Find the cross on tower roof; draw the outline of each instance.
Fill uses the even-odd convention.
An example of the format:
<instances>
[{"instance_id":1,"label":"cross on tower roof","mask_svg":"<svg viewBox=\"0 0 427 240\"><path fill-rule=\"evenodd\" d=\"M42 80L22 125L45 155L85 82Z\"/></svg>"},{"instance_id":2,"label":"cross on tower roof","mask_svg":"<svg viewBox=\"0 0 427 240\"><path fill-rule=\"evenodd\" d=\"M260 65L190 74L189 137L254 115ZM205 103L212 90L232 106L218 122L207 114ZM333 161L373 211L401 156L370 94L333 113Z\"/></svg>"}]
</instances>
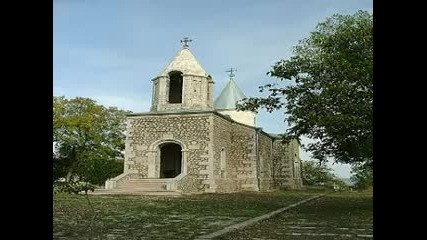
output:
<instances>
[{"instance_id":1,"label":"cross on tower roof","mask_svg":"<svg viewBox=\"0 0 427 240\"><path fill-rule=\"evenodd\" d=\"M185 38L182 40L181 39L181 43L184 43L183 48L188 48L189 47L188 43L193 41L187 37L183 37Z\"/></svg>"},{"instance_id":2,"label":"cross on tower roof","mask_svg":"<svg viewBox=\"0 0 427 240\"><path fill-rule=\"evenodd\" d=\"M238 70L231 68L230 69L230 70L225 71L231 73L229 75L230 79L234 77L236 75L232 73L237 71Z\"/></svg>"}]
</instances>

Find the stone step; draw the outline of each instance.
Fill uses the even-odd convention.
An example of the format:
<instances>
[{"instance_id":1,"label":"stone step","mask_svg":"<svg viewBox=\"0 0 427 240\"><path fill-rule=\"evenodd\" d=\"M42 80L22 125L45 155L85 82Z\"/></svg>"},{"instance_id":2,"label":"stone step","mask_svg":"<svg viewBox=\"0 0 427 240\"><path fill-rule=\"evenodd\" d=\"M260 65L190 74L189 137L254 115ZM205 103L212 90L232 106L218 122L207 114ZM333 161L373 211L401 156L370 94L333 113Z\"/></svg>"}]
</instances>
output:
<instances>
[{"instance_id":1,"label":"stone step","mask_svg":"<svg viewBox=\"0 0 427 240\"><path fill-rule=\"evenodd\" d=\"M168 183L171 180L167 179L149 179L145 178L147 179L128 179L118 183L116 188L111 190L128 191L165 191Z\"/></svg>"},{"instance_id":2,"label":"stone step","mask_svg":"<svg viewBox=\"0 0 427 240\"><path fill-rule=\"evenodd\" d=\"M126 189L97 189L93 192L88 192L88 194L97 195L140 195L161 196L173 196L175 197L183 195L179 192L171 191L164 191L166 190L160 191L149 191L137 189L130 190Z\"/></svg>"},{"instance_id":3,"label":"stone step","mask_svg":"<svg viewBox=\"0 0 427 240\"><path fill-rule=\"evenodd\" d=\"M130 182L127 182L123 183L118 183L117 186L160 186L167 185L167 183L140 183Z\"/></svg>"},{"instance_id":4,"label":"stone step","mask_svg":"<svg viewBox=\"0 0 427 240\"><path fill-rule=\"evenodd\" d=\"M128 182L125 182L117 184L117 186L160 186L167 185L167 183L142 183Z\"/></svg>"},{"instance_id":5,"label":"stone step","mask_svg":"<svg viewBox=\"0 0 427 240\"><path fill-rule=\"evenodd\" d=\"M167 182L132 182L126 181L128 182L121 182L116 184L119 185L124 185L128 184L141 185L165 185L169 183Z\"/></svg>"},{"instance_id":6,"label":"stone step","mask_svg":"<svg viewBox=\"0 0 427 240\"><path fill-rule=\"evenodd\" d=\"M120 190L127 191L168 191L164 188L116 188L112 190L117 190L122 191Z\"/></svg>"},{"instance_id":7,"label":"stone step","mask_svg":"<svg viewBox=\"0 0 427 240\"><path fill-rule=\"evenodd\" d=\"M117 188L165 188L166 184L158 185L136 185L128 184L126 185L118 185Z\"/></svg>"},{"instance_id":8,"label":"stone step","mask_svg":"<svg viewBox=\"0 0 427 240\"><path fill-rule=\"evenodd\" d=\"M158 189L142 188L117 188L113 189L105 189L101 191L127 191L125 192L134 191L152 191L156 192L167 191L166 189Z\"/></svg>"},{"instance_id":9,"label":"stone step","mask_svg":"<svg viewBox=\"0 0 427 240\"><path fill-rule=\"evenodd\" d=\"M172 180L170 179L159 179L143 178L131 178L133 179L128 179L124 181L127 182L125 181L135 182L168 182Z\"/></svg>"},{"instance_id":10,"label":"stone step","mask_svg":"<svg viewBox=\"0 0 427 240\"><path fill-rule=\"evenodd\" d=\"M141 187L141 188L145 187L149 187L156 188L156 187L160 188L166 186L166 184L155 184L157 185L149 184L121 184L116 186L118 187L116 188L129 187Z\"/></svg>"},{"instance_id":11,"label":"stone step","mask_svg":"<svg viewBox=\"0 0 427 240\"><path fill-rule=\"evenodd\" d=\"M166 188L152 187L120 187L118 188L113 188L116 189L131 190L136 189L143 190L152 191L150 190L159 191L164 191L168 190Z\"/></svg>"},{"instance_id":12,"label":"stone step","mask_svg":"<svg viewBox=\"0 0 427 240\"><path fill-rule=\"evenodd\" d=\"M120 182L116 184L118 185L125 184L129 184L146 185L159 185L163 184L165 185L169 183L170 182L158 182L142 181L123 181L125 182Z\"/></svg>"}]
</instances>

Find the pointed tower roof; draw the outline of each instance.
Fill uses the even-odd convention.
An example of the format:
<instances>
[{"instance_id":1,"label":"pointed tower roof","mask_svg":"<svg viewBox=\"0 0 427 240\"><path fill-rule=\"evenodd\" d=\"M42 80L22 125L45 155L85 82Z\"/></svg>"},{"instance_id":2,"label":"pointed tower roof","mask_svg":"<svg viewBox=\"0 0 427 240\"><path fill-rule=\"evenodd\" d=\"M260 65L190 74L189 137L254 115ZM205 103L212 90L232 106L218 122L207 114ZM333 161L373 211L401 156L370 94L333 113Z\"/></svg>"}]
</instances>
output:
<instances>
[{"instance_id":1,"label":"pointed tower roof","mask_svg":"<svg viewBox=\"0 0 427 240\"><path fill-rule=\"evenodd\" d=\"M184 46L167 66L167 67L163 69L161 73L157 76L167 76L169 72L174 71L180 71L184 74L194 75L201 76L209 76L206 72L201 66L196 59L189 49L187 43L192 40L188 40L190 41L185 42Z\"/></svg>"},{"instance_id":2,"label":"pointed tower roof","mask_svg":"<svg viewBox=\"0 0 427 240\"><path fill-rule=\"evenodd\" d=\"M240 89L232 77L230 77L230 79L228 83L224 88L220 94L216 99L214 102L214 108L217 109L235 109L236 107L236 102L246 97Z\"/></svg>"}]
</instances>

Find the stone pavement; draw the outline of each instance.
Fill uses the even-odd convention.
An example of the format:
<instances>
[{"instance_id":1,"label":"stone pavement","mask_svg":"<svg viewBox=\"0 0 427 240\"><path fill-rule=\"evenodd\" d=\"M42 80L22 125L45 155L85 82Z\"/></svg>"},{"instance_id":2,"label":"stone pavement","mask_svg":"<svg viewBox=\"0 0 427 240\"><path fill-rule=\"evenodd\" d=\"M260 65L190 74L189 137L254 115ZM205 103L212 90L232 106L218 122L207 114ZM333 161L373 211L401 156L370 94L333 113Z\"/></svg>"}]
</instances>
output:
<instances>
[{"instance_id":1,"label":"stone pavement","mask_svg":"<svg viewBox=\"0 0 427 240\"><path fill-rule=\"evenodd\" d=\"M333 206L326 202L324 198L320 198L287 211L283 211L268 219L257 222L248 227L238 229L234 231L230 231L216 236L215 240L235 240L239 239L244 240L271 240L294 239L302 240L303 239L311 239L315 240L320 239L332 239L336 240L341 239L373 239L373 224L372 217L368 218L362 217L352 218L351 212L346 212L346 215L338 214L335 216L324 216L325 211L334 211ZM308 212L312 212L312 215L301 214L299 209L303 208ZM197 238L200 239L212 239L210 238Z\"/></svg>"},{"instance_id":2,"label":"stone pavement","mask_svg":"<svg viewBox=\"0 0 427 240\"><path fill-rule=\"evenodd\" d=\"M253 218L243 222L232 225L229 226L221 230L205 235L199 236L196 240L210 239L227 234L238 229L242 229L266 219L270 218L282 212L300 205L309 201L315 200L316 199L322 196L323 195L318 195L298 202L294 204L292 204L288 206L263 215L258 217Z\"/></svg>"}]
</instances>

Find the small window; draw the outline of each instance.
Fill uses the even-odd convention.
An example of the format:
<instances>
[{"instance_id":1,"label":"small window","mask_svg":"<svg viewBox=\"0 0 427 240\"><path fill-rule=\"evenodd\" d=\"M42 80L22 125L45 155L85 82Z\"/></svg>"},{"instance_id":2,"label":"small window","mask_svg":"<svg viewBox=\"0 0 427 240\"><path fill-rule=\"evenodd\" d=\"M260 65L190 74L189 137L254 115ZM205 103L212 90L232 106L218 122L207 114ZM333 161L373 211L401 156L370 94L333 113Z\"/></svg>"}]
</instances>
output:
<instances>
[{"instance_id":1,"label":"small window","mask_svg":"<svg viewBox=\"0 0 427 240\"><path fill-rule=\"evenodd\" d=\"M221 164L221 170L225 170L226 163L225 162L225 150L223 147L221 150L220 157L221 161L220 166Z\"/></svg>"},{"instance_id":2,"label":"small window","mask_svg":"<svg viewBox=\"0 0 427 240\"><path fill-rule=\"evenodd\" d=\"M223 176L226 169L226 157L225 150L226 149L222 148L220 154L220 165L221 175Z\"/></svg>"}]
</instances>

